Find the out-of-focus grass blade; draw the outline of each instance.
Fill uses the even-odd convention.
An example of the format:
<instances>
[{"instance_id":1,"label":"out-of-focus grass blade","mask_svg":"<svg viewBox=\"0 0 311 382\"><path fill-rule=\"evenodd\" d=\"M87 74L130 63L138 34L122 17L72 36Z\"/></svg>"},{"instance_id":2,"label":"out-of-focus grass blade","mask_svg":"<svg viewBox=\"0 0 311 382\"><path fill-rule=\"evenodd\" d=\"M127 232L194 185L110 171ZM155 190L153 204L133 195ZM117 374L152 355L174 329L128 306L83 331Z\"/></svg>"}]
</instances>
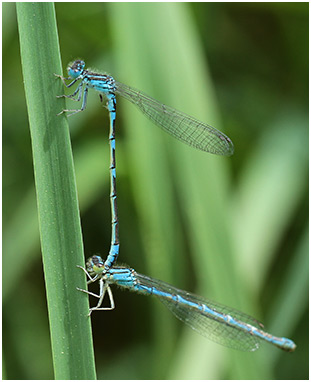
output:
<instances>
[{"instance_id":1,"label":"out-of-focus grass blade","mask_svg":"<svg viewBox=\"0 0 311 382\"><path fill-rule=\"evenodd\" d=\"M298 204L303 196L306 183L304 174L307 174L307 147L304 143L307 138L307 123L303 120L285 115L269 129L264 130L262 138L258 143L258 147L246 164L241 176L238 188L235 193L235 200L236 204L234 209L235 221L233 228L237 258L246 276L249 280L253 289L258 293L265 279L265 275L273 258L273 253L286 229Z\"/></svg>"},{"instance_id":2,"label":"out-of-focus grass blade","mask_svg":"<svg viewBox=\"0 0 311 382\"><path fill-rule=\"evenodd\" d=\"M199 289L201 293L209 285L215 292L215 296L224 302L228 299L228 291L233 300L243 291L235 272L229 242L227 213L228 193L227 169L225 161L229 160L202 153L183 145L153 126L130 105L123 104L121 110L127 109L126 118L129 162L132 170L132 182L136 197L137 209L140 215L142 236L145 240L145 255L149 273L168 282L167 273L180 273L185 261L185 248L189 239L191 255L195 263L200 283ZM138 6L111 4L113 33L118 53L117 79L142 90L160 101L180 109L214 125L217 121L213 106L213 94L200 47L199 39L185 5L165 4L154 6L150 4ZM213 349L215 345L203 339L198 340L193 333L193 342L197 347L189 347L185 350L194 354L203 354L210 360L208 369L203 357L198 357L202 362L195 365L196 378L204 378L208 375L216 375L212 369L218 366L213 357L219 357ZM169 341L167 336L168 328L163 335L163 321L155 330L161 354L170 354ZM169 375L172 378L188 378L187 369L193 379L193 366L186 362L175 367L183 370L182 374ZM180 240L183 236L176 212L180 207L183 215L186 235L180 247ZM140 45L136 45L136 34L145 36ZM256 374L256 367L249 362L250 369ZM180 282L174 281L176 286L184 287ZM121 22L123 29L117 27ZM170 323L166 318L165 325ZM158 319L160 313L156 310Z\"/></svg>"}]
</instances>

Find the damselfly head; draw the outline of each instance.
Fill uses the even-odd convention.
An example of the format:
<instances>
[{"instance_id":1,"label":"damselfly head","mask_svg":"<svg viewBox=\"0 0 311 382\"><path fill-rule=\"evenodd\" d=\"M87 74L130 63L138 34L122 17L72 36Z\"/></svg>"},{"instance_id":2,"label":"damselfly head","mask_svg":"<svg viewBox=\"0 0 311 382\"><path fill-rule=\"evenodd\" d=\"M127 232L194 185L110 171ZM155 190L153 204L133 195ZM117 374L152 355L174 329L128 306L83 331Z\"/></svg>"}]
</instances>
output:
<instances>
[{"instance_id":1,"label":"damselfly head","mask_svg":"<svg viewBox=\"0 0 311 382\"><path fill-rule=\"evenodd\" d=\"M98 255L94 255L87 260L86 264L86 268L87 272L91 275L102 273L103 273L105 269L104 267L104 263L103 259L99 256Z\"/></svg>"},{"instance_id":2,"label":"damselfly head","mask_svg":"<svg viewBox=\"0 0 311 382\"><path fill-rule=\"evenodd\" d=\"M68 74L70 77L74 79L78 77L82 74L83 71L85 66L85 62L81 60L77 60L72 63L69 64L67 68Z\"/></svg>"}]
</instances>

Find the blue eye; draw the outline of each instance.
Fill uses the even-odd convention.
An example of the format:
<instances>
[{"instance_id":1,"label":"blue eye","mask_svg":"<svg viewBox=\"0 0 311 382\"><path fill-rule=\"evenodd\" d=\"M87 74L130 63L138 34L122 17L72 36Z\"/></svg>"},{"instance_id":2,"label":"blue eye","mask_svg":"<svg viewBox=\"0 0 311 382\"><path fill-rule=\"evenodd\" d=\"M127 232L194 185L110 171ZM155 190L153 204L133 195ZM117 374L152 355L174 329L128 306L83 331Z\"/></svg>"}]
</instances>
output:
<instances>
[{"instance_id":1,"label":"blue eye","mask_svg":"<svg viewBox=\"0 0 311 382\"><path fill-rule=\"evenodd\" d=\"M85 62L81 60L77 60L70 64L67 69L68 73L69 76L74 79L79 77L82 73L84 69L85 65Z\"/></svg>"}]
</instances>

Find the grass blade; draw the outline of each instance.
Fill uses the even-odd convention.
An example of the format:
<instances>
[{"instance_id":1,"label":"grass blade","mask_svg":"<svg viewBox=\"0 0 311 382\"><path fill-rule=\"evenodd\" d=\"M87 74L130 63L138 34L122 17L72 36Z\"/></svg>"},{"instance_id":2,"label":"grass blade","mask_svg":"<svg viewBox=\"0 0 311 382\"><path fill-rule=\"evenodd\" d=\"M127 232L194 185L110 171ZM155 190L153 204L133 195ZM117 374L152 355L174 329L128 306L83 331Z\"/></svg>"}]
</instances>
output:
<instances>
[{"instance_id":1,"label":"grass blade","mask_svg":"<svg viewBox=\"0 0 311 382\"><path fill-rule=\"evenodd\" d=\"M61 82L54 77L53 72L61 73L61 67L54 7L52 3L17 3L17 11L23 72L32 144L41 244L46 286L55 377L57 379L95 379L95 374L90 323L86 316L87 310L87 297L76 291L76 286L85 286L85 276L74 265L84 263L82 239L76 188L68 126L65 118L55 116L65 104L55 98L63 92Z\"/></svg>"}]
</instances>

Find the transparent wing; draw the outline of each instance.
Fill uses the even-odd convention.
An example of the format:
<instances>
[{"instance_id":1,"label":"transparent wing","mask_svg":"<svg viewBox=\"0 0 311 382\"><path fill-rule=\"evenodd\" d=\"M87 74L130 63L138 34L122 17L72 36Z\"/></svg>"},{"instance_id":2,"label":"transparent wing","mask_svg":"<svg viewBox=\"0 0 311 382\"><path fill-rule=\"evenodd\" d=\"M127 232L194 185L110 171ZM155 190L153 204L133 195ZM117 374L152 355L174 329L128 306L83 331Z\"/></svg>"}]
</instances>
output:
<instances>
[{"instance_id":1,"label":"transparent wing","mask_svg":"<svg viewBox=\"0 0 311 382\"><path fill-rule=\"evenodd\" d=\"M262 330L263 325L255 319L241 312L214 302L208 300L188 292L175 288L168 284L158 280L140 274L136 274L137 282L142 286L145 286L153 290L152 294L156 295L164 305L168 307L176 317L202 335L215 342L228 347L244 351L253 351L259 348L259 339L248 332L244 331L237 327L231 326L217 316L217 312L225 315L229 315L233 318L243 323L251 325ZM203 304L214 311L211 313L203 312L200 308ZM178 295L189 302L189 305L186 303L181 304L177 301Z\"/></svg>"},{"instance_id":2,"label":"transparent wing","mask_svg":"<svg viewBox=\"0 0 311 382\"><path fill-rule=\"evenodd\" d=\"M233 154L234 148L232 141L224 134L213 127L170 107L160 103L142 92L138 90L116 81L115 84L116 88L115 93L120 95L139 107L140 110L157 125L176 138L198 149L215 154L229 156Z\"/></svg>"}]
</instances>

